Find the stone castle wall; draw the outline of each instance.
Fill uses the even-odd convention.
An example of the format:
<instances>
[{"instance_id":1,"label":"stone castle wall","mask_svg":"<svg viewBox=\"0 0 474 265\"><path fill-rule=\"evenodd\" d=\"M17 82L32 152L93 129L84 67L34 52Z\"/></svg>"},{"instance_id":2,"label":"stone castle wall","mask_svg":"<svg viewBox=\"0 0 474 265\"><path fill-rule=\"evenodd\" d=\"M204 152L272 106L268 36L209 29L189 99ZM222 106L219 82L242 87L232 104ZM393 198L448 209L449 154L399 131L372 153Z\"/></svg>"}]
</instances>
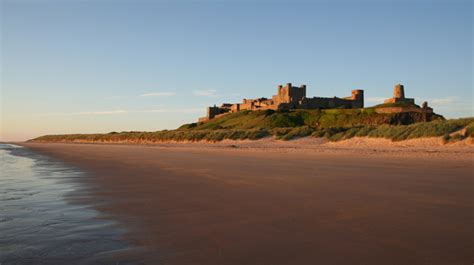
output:
<instances>
[{"instance_id":1,"label":"stone castle wall","mask_svg":"<svg viewBox=\"0 0 474 265\"><path fill-rule=\"evenodd\" d=\"M336 98L327 98L315 97L313 98L304 98L302 102L301 103L301 109L319 109L342 108L349 109L356 108L363 108L363 103L359 100L348 99Z\"/></svg>"},{"instance_id":2,"label":"stone castle wall","mask_svg":"<svg viewBox=\"0 0 474 265\"><path fill-rule=\"evenodd\" d=\"M324 98L320 97L306 98L306 85L302 85L298 87L294 87L291 83L287 83L285 86L279 85L277 90L277 94L273 95L271 99L264 98L252 99L243 99L242 103L230 104L224 104L219 107L209 107L207 111L207 116L199 119L200 122L209 120L226 113L236 112L242 110L249 110L253 111L270 109L272 110L295 109L316 109L339 108L363 108L364 104L364 99L363 90L353 90L351 97L340 98L336 97L332 98Z\"/></svg>"}]
</instances>

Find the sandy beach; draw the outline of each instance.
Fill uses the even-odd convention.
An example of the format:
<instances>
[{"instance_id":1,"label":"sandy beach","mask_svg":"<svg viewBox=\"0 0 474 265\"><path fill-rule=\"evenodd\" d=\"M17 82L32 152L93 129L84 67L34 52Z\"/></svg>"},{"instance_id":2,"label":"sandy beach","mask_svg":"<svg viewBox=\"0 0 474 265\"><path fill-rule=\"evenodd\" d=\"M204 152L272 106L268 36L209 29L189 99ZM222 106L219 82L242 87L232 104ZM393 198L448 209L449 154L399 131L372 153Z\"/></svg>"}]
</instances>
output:
<instances>
[{"instance_id":1,"label":"sandy beach","mask_svg":"<svg viewBox=\"0 0 474 265\"><path fill-rule=\"evenodd\" d=\"M409 143L390 146L374 142L370 148L367 143L358 142L327 144L323 150L320 143L306 143L304 148L294 147L301 142L291 141L278 146L263 142L256 144L238 144L226 142L216 145L197 144L129 145L26 143L20 144L35 151L61 160L86 172L82 180L92 190L92 196L81 199L100 202L99 210L116 219L127 228L127 240L147 250L142 259L145 264L471 264L474 259L474 204L473 145L462 145L447 147Z\"/></svg>"}]
</instances>

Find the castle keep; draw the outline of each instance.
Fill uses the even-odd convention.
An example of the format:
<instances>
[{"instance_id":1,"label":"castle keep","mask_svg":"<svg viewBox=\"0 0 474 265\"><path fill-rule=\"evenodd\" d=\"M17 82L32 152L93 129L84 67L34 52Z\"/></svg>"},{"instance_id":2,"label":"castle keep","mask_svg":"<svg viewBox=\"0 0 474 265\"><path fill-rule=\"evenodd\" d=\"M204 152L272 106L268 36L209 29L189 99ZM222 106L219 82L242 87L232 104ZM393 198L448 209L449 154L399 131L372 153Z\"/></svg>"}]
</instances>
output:
<instances>
[{"instance_id":1,"label":"castle keep","mask_svg":"<svg viewBox=\"0 0 474 265\"><path fill-rule=\"evenodd\" d=\"M199 119L199 122L203 122L228 113L236 112L242 110L252 110L252 111L269 109L274 110L305 109L319 109L342 108L364 108L364 94L363 90L353 90L351 96L342 98L335 97L331 98L316 97L310 98L306 98L306 85L302 85L298 87L294 86L290 83L287 83L286 86L278 85L277 95L273 95L271 99L266 98L250 99L243 99L242 103L237 103L233 104L225 103L219 107L215 106L207 108L207 116Z\"/></svg>"}]
</instances>

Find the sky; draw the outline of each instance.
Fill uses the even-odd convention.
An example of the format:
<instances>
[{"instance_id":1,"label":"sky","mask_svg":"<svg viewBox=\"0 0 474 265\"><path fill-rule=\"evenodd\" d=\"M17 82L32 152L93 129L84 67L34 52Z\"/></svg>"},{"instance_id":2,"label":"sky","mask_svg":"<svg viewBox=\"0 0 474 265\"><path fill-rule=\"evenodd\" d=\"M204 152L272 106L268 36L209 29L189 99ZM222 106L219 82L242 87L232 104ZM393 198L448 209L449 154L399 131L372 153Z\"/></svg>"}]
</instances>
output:
<instances>
[{"instance_id":1,"label":"sky","mask_svg":"<svg viewBox=\"0 0 474 265\"><path fill-rule=\"evenodd\" d=\"M177 128L180 124L194 122L205 113L206 106L228 102L239 102L243 98L272 97L280 83L307 84L307 96L340 97L349 96L352 89L364 89L366 106L375 105L392 96L394 84L405 84L405 96L415 98L418 104L425 100L437 112L448 118L473 116L473 2L469 0L359 1L202 1L48 0L0 0L1 58L0 141L20 141L46 134L111 132L116 131L152 131Z\"/></svg>"}]
</instances>

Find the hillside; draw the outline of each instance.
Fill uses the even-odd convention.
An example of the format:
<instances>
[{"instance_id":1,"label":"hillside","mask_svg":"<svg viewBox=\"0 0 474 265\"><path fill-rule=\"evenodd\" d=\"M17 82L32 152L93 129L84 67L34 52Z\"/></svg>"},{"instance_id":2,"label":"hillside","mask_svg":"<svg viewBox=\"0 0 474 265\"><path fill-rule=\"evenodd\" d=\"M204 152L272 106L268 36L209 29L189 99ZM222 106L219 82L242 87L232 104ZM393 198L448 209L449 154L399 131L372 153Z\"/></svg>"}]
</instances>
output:
<instances>
[{"instance_id":1,"label":"hillside","mask_svg":"<svg viewBox=\"0 0 474 265\"><path fill-rule=\"evenodd\" d=\"M249 139L253 140L271 136L283 140L290 140L296 138L309 136L314 137L324 137L334 141L356 137L378 137L390 139L395 141L423 137L439 137L443 136L446 142L460 140L474 135L474 118L469 118L450 120L445 120L442 116L435 114L426 114L415 112L410 112L386 114L377 113L373 107L364 109L299 110L286 112L277 112L269 110L263 111L243 111L226 115L207 122L186 124L175 130L167 130L152 132L113 132L106 134L81 134L59 135L48 135L29 140L36 142L105 142L128 143L149 143L169 141L220 141L226 139L238 140ZM430 122L423 122L426 118ZM461 133L454 133L461 130Z\"/></svg>"},{"instance_id":2,"label":"hillside","mask_svg":"<svg viewBox=\"0 0 474 265\"><path fill-rule=\"evenodd\" d=\"M264 110L266 111L242 111L235 113L231 113L218 118L201 123L196 123L186 124L177 129L204 130L209 129L213 130L220 129L257 129L261 128L270 129L286 127L292 127L307 126L315 128L350 127L365 125L375 126L384 124L399 125L406 125L418 122L437 120L444 120L442 116L432 113L407 112L397 113L377 113L376 110L386 106L380 105L375 108L351 109L304 110L282 111ZM391 108L395 104L390 104ZM400 104L396 106L404 106Z\"/></svg>"}]
</instances>

